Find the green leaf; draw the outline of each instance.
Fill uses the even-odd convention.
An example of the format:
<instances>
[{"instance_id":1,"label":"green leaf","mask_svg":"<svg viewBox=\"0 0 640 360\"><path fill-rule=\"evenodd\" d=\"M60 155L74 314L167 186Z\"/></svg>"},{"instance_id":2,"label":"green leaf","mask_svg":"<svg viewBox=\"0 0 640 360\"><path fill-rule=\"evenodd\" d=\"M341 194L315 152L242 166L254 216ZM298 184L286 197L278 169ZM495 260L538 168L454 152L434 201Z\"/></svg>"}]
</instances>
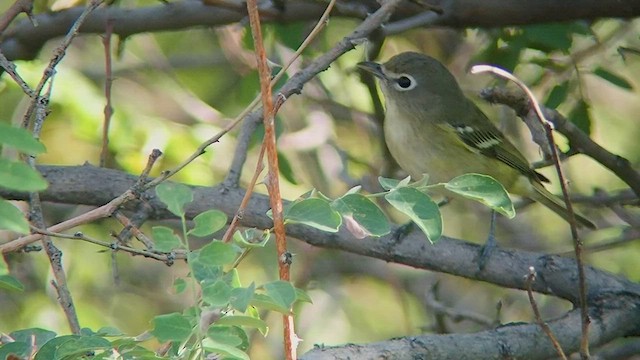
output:
<instances>
[{"instance_id":1,"label":"green leaf","mask_svg":"<svg viewBox=\"0 0 640 360\"><path fill-rule=\"evenodd\" d=\"M168 207L169 211L178 216L184 216L184 205L193 201L193 194L191 189L187 186L183 184L171 182L164 182L156 187L156 193L159 199Z\"/></svg>"},{"instance_id":2,"label":"green leaf","mask_svg":"<svg viewBox=\"0 0 640 360\"><path fill-rule=\"evenodd\" d=\"M30 359L31 348L27 342L17 341L6 343L0 346L0 359ZM10 357L11 354L14 357Z\"/></svg>"},{"instance_id":3,"label":"green leaf","mask_svg":"<svg viewBox=\"0 0 640 360\"><path fill-rule=\"evenodd\" d=\"M19 128L0 122L0 145L8 145L23 153L30 155L37 155L46 152L46 147L29 132L25 129Z\"/></svg>"},{"instance_id":4,"label":"green leaf","mask_svg":"<svg viewBox=\"0 0 640 360\"><path fill-rule=\"evenodd\" d=\"M207 351L218 354L223 355L222 359L229 360L250 360L249 356L243 351L232 346L222 343L216 341L209 338L205 338L202 342L202 345Z\"/></svg>"},{"instance_id":5,"label":"green leaf","mask_svg":"<svg viewBox=\"0 0 640 360\"><path fill-rule=\"evenodd\" d=\"M187 282L182 278L176 278L173 283L173 287L174 291L175 294L179 294L183 293L186 289L187 285Z\"/></svg>"},{"instance_id":6,"label":"green leaf","mask_svg":"<svg viewBox=\"0 0 640 360\"><path fill-rule=\"evenodd\" d=\"M300 302L313 303L311 298L306 291L305 291L301 289L297 288L295 289L296 293L296 302Z\"/></svg>"},{"instance_id":7,"label":"green leaf","mask_svg":"<svg viewBox=\"0 0 640 360\"><path fill-rule=\"evenodd\" d=\"M442 236L442 217L437 204L428 196L416 189L408 187L404 187L393 190L385 195L385 199L395 208L409 217L423 232L431 243L435 242Z\"/></svg>"},{"instance_id":8,"label":"green leaf","mask_svg":"<svg viewBox=\"0 0 640 360\"><path fill-rule=\"evenodd\" d=\"M308 198L292 204L289 208L285 209L285 213L284 215L286 223L298 223L313 227L323 231L332 232L337 232L342 222L340 214L332 209L328 201L317 198Z\"/></svg>"},{"instance_id":9,"label":"green leaf","mask_svg":"<svg viewBox=\"0 0 640 360\"><path fill-rule=\"evenodd\" d=\"M45 190L48 185L45 179L36 171L24 163L10 161L0 157L0 187L4 187L10 189L19 191L34 192Z\"/></svg>"},{"instance_id":10,"label":"green leaf","mask_svg":"<svg viewBox=\"0 0 640 360\"><path fill-rule=\"evenodd\" d=\"M162 226L153 226L152 229L152 235L154 240L155 246L154 250L162 252L169 252L175 249L182 248L184 247L179 237L174 233L172 229Z\"/></svg>"},{"instance_id":11,"label":"green leaf","mask_svg":"<svg viewBox=\"0 0 640 360\"><path fill-rule=\"evenodd\" d=\"M567 117L568 120L579 128L588 135L591 134L591 128L592 122L589 111L589 106L587 102L581 99L575 105L572 109Z\"/></svg>"},{"instance_id":12,"label":"green leaf","mask_svg":"<svg viewBox=\"0 0 640 360\"><path fill-rule=\"evenodd\" d=\"M294 287L291 283L286 281L279 280L263 285L263 287L266 291L267 295L270 296L273 301L283 308L290 309L292 305L296 299L296 292Z\"/></svg>"},{"instance_id":13,"label":"green leaf","mask_svg":"<svg viewBox=\"0 0 640 360\"><path fill-rule=\"evenodd\" d=\"M248 338L245 331L241 328L237 326L229 325L220 325L216 322L217 323L211 326L207 329L207 337L210 339L223 344L236 348L244 349L248 348Z\"/></svg>"},{"instance_id":14,"label":"green leaf","mask_svg":"<svg viewBox=\"0 0 640 360\"><path fill-rule=\"evenodd\" d=\"M63 343L56 349L56 358L64 359L67 358L83 358L85 354L97 350L104 350L112 348L110 341L100 336L79 336Z\"/></svg>"},{"instance_id":15,"label":"green leaf","mask_svg":"<svg viewBox=\"0 0 640 360\"><path fill-rule=\"evenodd\" d=\"M545 102L545 106L549 108L556 108L566 100L568 93L569 85L568 81L565 81L560 84L555 86L554 87L549 94Z\"/></svg>"},{"instance_id":16,"label":"green leaf","mask_svg":"<svg viewBox=\"0 0 640 360\"><path fill-rule=\"evenodd\" d=\"M297 22L293 23L285 23L269 24L274 30L275 35L277 40L287 47L293 50L297 50L302 43L306 35L309 31L307 24L303 22Z\"/></svg>"},{"instance_id":17,"label":"green leaf","mask_svg":"<svg viewBox=\"0 0 640 360\"><path fill-rule=\"evenodd\" d=\"M227 223L227 218L226 214L221 211L215 209L211 209L206 211L199 214L193 219L195 223L195 227L189 231L189 234L200 237L207 236L212 234L222 229Z\"/></svg>"},{"instance_id":18,"label":"green leaf","mask_svg":"<svg viewBox=\"0 0 640 360\"><path fill-rule=\"evenodd\" d=\"M341 214L349 230L356 238L361 239L367 236L374 236L378 237L390 233L390 226L384 214L377 205L368 198L360 194L349 194L337 199L332 203L332 207Z\"/></svg>"},{"instance_id":19,"label":"green leaf","mask_svg":"<svg viewBox=\"0 0 640 360\"><path fill-rule=\"evenodd\" d=\"M214 240L200 249L200 260L212 265L224 265L233 263L240 252L237 247L230 244L221 242L221 241Z\"/></svg>"},{"instance_id":20,"label":"green leaf","mask_svg":"<svg viewBox=\"0 0 640 360\"><path fill-rule=\"evenodd\" d=\"M33 343L36 347L40 348L44 344L49 341L55 338L57 334L53 331L47 330L40 328L26 328L28 329L23 329L12 332L8 335L16 341L19 341L29 343Z\"/></svg>"},{"instance_id":21,"label":"green leaf","mask_svg":"<svg viewBox=\"0 0 640 360\"><path fill-rule=\"evenodd\" d=\"M10 275L0 275L0 289L18 291L22 292L23 290L24 292L24 285L18 280L12 276Z\"/></svg>"},{"instance_id":22,"label":"green leaf","mask_svg":"<svg viewBox=\"0 0 640 360\"><path fill-rule=\"evenodd\" d=\"M243 287L242 286L237 268L233 268L223 276L226 282L231 286L235 288L239 287Z\"/></svg>"},{"instance_id":23,"label":"green leaf","mask_svg":"<svg viewBox=\"0 0 640 360\"><path fill-rule=\"evenodd\" d=\"M44 343L35 356L34 360L42 360L61 359L57 355L57 349L65 343L74 340L80 337L76 335L66 335L58 337L54 338Z\"/></svg>"},{"instance_id":24,"label":"green leaf","mask_svg":"<svg viewBox=\"0 0 640 360\"><path fill-rule=\"evenodd\" d=\"M271 238L271 234L269 229L260 230L253 228L242 230L237 230L234 234L233 239L236 244L243 248L264 247Z\"/></svg>"},{"instance_id":25,"label":"green leaf","mask_svg":"<svg viewBox=\"0 0 640 360\"><path fill-rule=\"evenodd\" d=\"M253 317L249 316L239 315L233 315L231 316L225 316L216 321L216 325L229 325L240 326L258 329L265 337L269 329L266 322L258 318Z\"/></svg>"},{"instance_id":26,"label":"green leaf","mask_svg":"<svg viewBox=\"0 0 640 360\"><path fill-rule=\"evenodd\" d=\"M509 218L513 218L515 215L513 204L508 194L503 185L490 176L478 174L466 174L456 177L444 185L446 189L470 199L478 201Z\"/></svg>"},{"instance_id":27,"label":"green leaf","mask_svg":"<svg viewBox=\"0 0 640 360\"><path fill-rule=\"evenodd\" d=\"M524 30L523 34L527 41L526 46L533 49L537 49L547 53L556 50L560 50L566 53L570 48L573 42L573 33L585 34L585 26L575 23L551 23L536 25L529 25L522 28Z\"/></svg>"},{"instance_id":28,"label":"green leaf","mask_svg":"<svg viewBox=\"0 0 640 360\"><path fill-rule=\"evenodd\" d=\"M19 209L10 202L0 198L0 229L8 230L22 234L28 234L30 230L29 229L29 224L24 215Z\"/></svg>"},{"instance_id":29,"label":"green leaf","mask_svg":"<svg viewBox=\"0 0 640 360\"><path fill-rule=\"evenodd\" d=\"M389 178L381 177L381 175L378 179L378 180L383 189L387 190L387 191L406 186L408 185L411 179L409 176L404 178L405 179L400 180Z\"/></svg>"},{"instance_id":30,"label":"green leaf","mask_svg":"<svg viewBox=\"0 0 640 360\"><path fill-rule=\"evenodd\" d=\"M211 281L217 279L223 275L223 270L221 266L212 264L207 261L207 259L201 256L201 249L188 253L188 262L194 278L199 282L207 280Z\"/></svg>"},{"instance_id":31,"label":"green leaf","mask_svg":"<svg viewBox=\"0 0 640 360\"><path fill-rule=\"evenodd\" d=\"M271 297L269 295L265 294L256 293L251 301L251 305L257 308L275 311L287 315L291 313L291 309L287 307L284 307L278 303Z\"/></svg>"},{"instance_id":32,"label":"green leaf","mask_svg":"<svg viewBox=\"0 0 640 360\"><path fill-rule=\"evenodd\" d=\"M7 263L5 259L1 254L0 256L0 275L8 275L9 273L9 268Z\"/></svg>"},{"instance_id":33,"label":"green leaf","mask_svg":"<svg viewBox=\"0 0 640 360\"><path fill-rule=\"evenodd\" d=\"M594 71L594 75L598 76L614 85L622 88L628 90L633 90L633 85L623 78L601 67L599 67Z\"/></svg>"},{"instance_id":34,"label":"green leaf","mask_svg":"<svg viewBox=\"0 0 640 360\"><path fill-rule=\"evenodd\" d=\"M231 290L230 301L231 306L235 309L241 312L245 312L250 303L255 293L255 284L251 283L249 287L245 288L239 287L234 288Z\"/></svg>"},{"instance_id":35,"label":"green leaf","mask_svg":"<svg viewBox=\"0 0 640 360\"><path fill-rule=\"evenodd\" d=\"M277 152L279 169L281 175L289 182L295 185L299 185L295 178L295 174L291 165L286 156L280 152Z\"/></svg>"},{"instance_id":36,"label":"green leaf","mask_svg":"<svg viewBox=\"0 0 640 360\"><path fill-rule=\"evenodd\" d=\"M203 285L202 290L202 296L204 301L213 306L217 307L221 307L226 306L229 302L231 297L232 289L225 281L219 280L211 284Z\"/></svg>"},{"instance_id":37,"label":"green leaf","mask_svg":"<svg viewBox=\"0 0 640 360\"><path fill-rule=\"evenodd\" d=\"M173 341L183 342L191 336L193 329L189 318L179 313L172 313L156 316L153 320L154 328L151 332L160 342Z\"/></svg>"}]
</instances>

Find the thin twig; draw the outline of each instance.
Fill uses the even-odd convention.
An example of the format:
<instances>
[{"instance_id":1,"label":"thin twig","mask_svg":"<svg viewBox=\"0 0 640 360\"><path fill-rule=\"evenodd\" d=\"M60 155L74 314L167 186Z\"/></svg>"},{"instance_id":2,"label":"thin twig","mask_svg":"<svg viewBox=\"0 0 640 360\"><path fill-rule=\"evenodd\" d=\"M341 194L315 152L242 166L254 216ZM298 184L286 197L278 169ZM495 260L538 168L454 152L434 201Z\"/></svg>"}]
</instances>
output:
<instances>
[{"instance_id":1,"label":"thin twig","mask_svg":"<svg viewBox=\"0 0 640 360\"><path fill-rule=\"evenodd\" d=\"M536 273L534 268L530 266L529 272L525 277L525 282L527 290L528 297L537 322L543 331L549 338L553 346L556 350L560 358L564 360L568 360L561 346L558 341L553 332L546 322L543 320L533 294L532 285L536 277Z\"/></svg>"},{"instance_id":2,"label":"thin twig","mask_svg":"<svg viewBox=\"0 0 640 360\"><path fill-rule=\"evenodd\" d=\"M238 186L243 166L246 160L251 137L258 126L259 122L249 117L245 122L242 128L232 162L227 176L223 182L228 186ZM284 76L295 60L299 58L302 53L317 36L326 25L330 14L337 0L331 0L326 9L312 30L295 52L293 56L288 60L271 81L271 86L273 86ZM245 110L246 113L252 111L259 102L261 94L258 94L251 103Z\"/></svg>"},{"instance_id":3,"label":"thin twig","mask_svg":"<svg viewBox=\"0 0 640 360\"><path fill-rule=\"evenodd\" d=\"M276 243L279 274L280 280L290 281L290 263L282 260L287 252L286 234L284 224L283 206L280 192L278 154L277 156L275 129L275 116L270 78L270 71L263 42L257 0L247 0L247 7L254 43L260 81L263 113L263 119L265 130L264 141L268 164L268 170L267 185L272 213ZM297 343L293 323L293 316L289 314L283 314L285 359L292 360L297 359Z\"/></svg>"},{"instance_id":4,"label":"thin twig","mask_svg":"<svg viewBox=\"0 0 640 360\"><path fill-rule=\"evenodd\" d=\"M27 128L32 114L38 103L48 102L48 99L41 99L40 95L49 79L55 74L55 68L63 59L66 51L75 37L79 32L80 28L87 18L89 14L101 4L103 0L91 0L90 4L86 7L80 16L76 20L59 46L55 49L48 65L43 72L43 75L34 92L34 95L23 119L23 128Z\"/></svg>"},{"instance_id":5,"label":"thin twig","mask_svg":"<svg viewBox=\"0 0 640 360\"><path fill-rule=\"evenodd\" d=\"M100 207L78 216L47 228L46 230L52 232L57 233L103 218L109 217L121 207L126 202L136 199L144 191L150 188L149 183L144 184L147 176L151 168L157 159L161 154L160 150L154 149L150 155L146 166L142 173L135 183L126 191L106 204ZM0 246L0 254L16 251L30 244L43 238L42 234L30 234L30 235L18 238L1 245ZM45 229L45 225L37 227Z\"/></svg>"},{"instance_id":6,"label":"thin twig","mask_svg":"<svg viewBox=\"0 0 640 360\"><path fill-rule=\"evenodd\" d=\"M35 92L29 86L23 78L16 72L16 68L15 64L6 58L4 54L0 50L0 67L4 68L6 72L10 75L23 91L27 95L32 98L35 97Z\"/></svg>"},{"instance_id":7,"label":"thin twig","mask_svg":"<svg viewBox=\"0 0 640 360\"><path fill-rule=\"evenodd\" d=\"M539 103L529 88L521 81L511 74L504 70L492 66L478 65L471 69L471 73L490 72L507 79L513 82L526 93L538 119L544 128L547 138L548 145L559 181L563 196L564 203L567 210L569 223L574 244L574 249L578 269L579 291L582 325L582 334L580 350L581 357L584 359L589 359L589 330L590 318L588 313L587 300L587 289L582 248L584 244L578 234L575 215L572 203L569 196L566 179L564 176L553 134L553 123L547 120Z\"/></svg>"},{"instance_id":8,"label":"thin twig","mask_svg":"<svg viewBox=\"0 0 640 360\"><path fill-rule=\"evenodd\" d=\"M143 250L120 244L101 240L88 236L81 232L77 232L73 234L60 233L34 227L30 227L34 232L43 235L65 239L77 240L81 240L116 251L124 251L134 255L138 255L164 262L168 265L172 265L175 259L186 259L187 255L185 251L177 251L167 254Z\"/></svg>"},{"instance_id":9,"label":"thin twig","mask_svg":"<svg viewBox=\"0 0 640 360\"><path fill-rule=\"evenodd\" d=\"M239 221L243 219L245 210L249 202L252 193L258 178L264 169L264 165L263 161L265 149L265 143L263 140L258 158L255 171L251 180L244 195L240 205L233 218L229 226L222 239L223 242L229 242L232 238Z\"/></svg>"},{"instance_id":10,"label":"thin twig","mask_svg":"<svg viewBox=\"0 0 640 360\"><path fill-rule=\"evenodd\" d=\"M109 131L111 120L113 114L112 97L111 95L113 79L112 66L112 59L111 42L114 25L114 21L112 20L107 21L105 34L103 36L103 43L105 55L105 79L104 90L106 102L104 109L104 117L101 149L99 167L105 167L109 153L108 144L109 146Z\"/></svg>"},{"instance_id":11,"label":"thin twig","mask_svg":"<svg viewBox=\"0 0 640 360\"><path fill-rule=\"evenodd\" d=\"M24 12L29 18L34 26L37 26L37 22L35 22L35 18L33 16L33 4L34 0L16 0L2 15L0 18L0 35L6 30L9 25L19 14Z\"/></svg>"}]
</instances>

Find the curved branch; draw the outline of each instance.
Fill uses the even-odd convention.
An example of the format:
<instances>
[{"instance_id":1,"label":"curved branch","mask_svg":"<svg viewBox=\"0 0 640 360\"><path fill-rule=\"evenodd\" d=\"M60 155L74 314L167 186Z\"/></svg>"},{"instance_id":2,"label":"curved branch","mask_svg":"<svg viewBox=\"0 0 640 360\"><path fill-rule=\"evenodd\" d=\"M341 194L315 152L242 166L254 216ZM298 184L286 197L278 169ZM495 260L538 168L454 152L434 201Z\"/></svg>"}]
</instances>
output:
<instances>
[{"instance_id":1,"label":"curved branch","mask_svg":"<svg viewBox=\"0 0 640 360\"><path fill-rule=\"evenodd\" d=\"M554 125L555 129L566 137L569 141L571 147L590 157L610 170L628 185L636 195L636 197L640 197L640 172L633 168L629 160L621 156L610 152L602 146L594 141L585 133L574 124L569 121L557 111L553 109L543 108L545 115ZM531 105L526 96L521 92L515 92L510 90L498 88L490 88L482 91L480 96L489 102L505 104L515 110L516 114L523 119L527 117L531 110Z\"/></svg>"}]
</instances>

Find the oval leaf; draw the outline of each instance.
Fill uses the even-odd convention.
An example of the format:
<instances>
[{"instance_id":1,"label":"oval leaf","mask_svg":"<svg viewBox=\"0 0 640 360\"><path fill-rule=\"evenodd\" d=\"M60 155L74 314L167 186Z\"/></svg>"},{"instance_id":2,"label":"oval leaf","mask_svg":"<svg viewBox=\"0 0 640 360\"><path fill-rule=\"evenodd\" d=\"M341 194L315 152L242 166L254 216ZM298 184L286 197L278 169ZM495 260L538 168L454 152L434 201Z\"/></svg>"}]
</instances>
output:
<instances>
[{"instance_id":1,"label":"oval leaf","mask_svg":"<svg viewBox=\"0 0 640 360\"><path fill-rule=\"evenodd\" d=\"M614 85L627 90L632 90L633 88L632 84L625 79L601 67L599 67L594 71L594 75L598 76Z\"/></svg>"},{"instance_id":2,"label":"oval leaf","mask_svg":"<svg viewBox=\"0 0 640 360\"><path fill-rule=\"evenodd\" d=\"M286 281L280 280L268 283L263 286L266 291L267 295L277 304L283 308L290 309L292 305L296 299L296 293L295 289L291 283Z\"/></svg>"},{"instance_id":3,"label":"oval leaf","mask_svg":"<svg viewBox=\"0 0 640 360\"><path fill-rule=\"evenodd\" d=\"M24 215L18 208L8 201L0 198L0 229L8 230L23 234L29 234L29 224Z\"/></svg>"},{"instance_id":4,"label":"oval leaf","mask_svg":"<svg viewBox=\"0 0 640 360\"><path fill-rule=\"evenodd\" d=\"M30 155L37 155L46 152L46 148L39 140L35 139L31 133L24 129L15 127L4 123L0 123L0 145L8 145L23 153Z\"/></svg>"},{"instance_id":5,"label":"oval leaf","mask_svg":"<svg viewBox=\"0 0 640 360\"><path fill-rule=\"evenodd\" d=\"M337 232L342 222L340 214L332 209L328 201L317 198L311 198L309 199L305 199L295 203L289 208L286 210L284 215L286 223L298 223L313 227L323 231L332 232Z\"/></svg>"},{"instance_id":6,"label":"oval leaf","mask_svg":"<svg viewBox=\"0 0 640 360\"><path fill-rule=\"evenodd\" d=\"M215 209L211 209L199 214L194 218L195 226L192 230L189 231L189 234L201 237L205 236L210 235L220 230L225 226L227 222L227 218L226 214L221 211Z\"/></svg>"},{"instance_id":7,"label":"oval leaf","mask_svg":"<svg viewBox=\"0 0 640 360\"><path fill-rule=\"evenodd\" d=\"M158 197L167 207L172 213L178 216L184 215L184 205L191 202L193 199L193 194L190 188L184 184L169 182L164 182L156 187L156 193Z\"/></svg>"},{"instance_id":8,"label":"oval leaf","mask_svg":"<svg viewBox=\"0 0 640 360\"><path fill-rule=\"evenodd\" d=\"M21 191L41 191L46 189L48 185L44 178L36 171L24 163L18 162L13 162L6 159L0 158L0 187L4 187L9 189Z\"/></svg>"},{"instance_id":9,"label":"oval leaf","mask_svg":"<svg viewBox=\"0 0 640 360\"><path fill-rule=\"evenodd\" d=\"M160 342L171 341L183 341L190 338L193 327L187 317L178 313L172 313L156 316L153 320L154 328L151 332Z\"/></svg>"},{"instance_id":10,"label":"oval leaf","mask_svg":"<svg viewBox=\"0 0 640 360\"><path fill-rule=\"evenodd\" d=\"M239 252L236 247L230 244L219 241L213 241L200 249L199 261L204 262L211 265L224 265L229 264L234 262Z\"/></svg>"},{"instance_id":11,"label":"oval leaf","mask_svg":"<svg viewBox=\"0 0 640 360\"><path fill-rule=\"evenodd\" d=\"M414 188L404 187L393 190L385 195L385 199L395 208L409 217L423 232L431 243L435 242L442 236L442 217L437 204L427 195Z\"/></svg>"},{"instance_id":12,"label":"oval leaf","mask_svg":"<svg viewBox=\"0 0 640 360\"><path fill-rule=\"evenodd\" d=\"M457 177L445 184L445 188L466 198L478 201L509 218L513 218L515 215L514 207L508 193L502 185L496 180L490 176L478 174L466 174Z\"/></svg>"},{"instance_id":13,"label":"oval leaf","mask_svg":"<svg viewBox=\"0 0 640 360\"><path fill-rule=\"evenodd\" d=\"M231 316L225 316L216 321L216 325L231 325L240 326L258 329L262 334L266 336L268 329L266 322L258 318L253 317L249 316L237 315L233 315Z\"/></svg>"},{"instance_id":14,"label":"oval leaf","mask_svg":"<svg viewBox=\"0 0 640 360\"><path fill-rule=\"evenodd\" d=\"M378 237L390 233L390 226L383 212L368 198L360 194L351 193L335 200L331 206L344 217L354 221L346 223L357 227L359 231L358 234L365 235L360 237L356 236L358 238L362 238L366 236L374 236ZM349 230L354 233L355 228Z\"/></svg>"},{"instance_id":15,"label":"oval leaf","mask_svg":"<svg viewBox=\"0 0 640 360\"><path fill-rule=\"evenodd\" d=\"M154 240L155 246L155 251L165 252L169 252L175 249L184 247L179 237L175 235L172 229L162 226L156 226L152 228L152 235Z\"/></svg>"}]
</instances>

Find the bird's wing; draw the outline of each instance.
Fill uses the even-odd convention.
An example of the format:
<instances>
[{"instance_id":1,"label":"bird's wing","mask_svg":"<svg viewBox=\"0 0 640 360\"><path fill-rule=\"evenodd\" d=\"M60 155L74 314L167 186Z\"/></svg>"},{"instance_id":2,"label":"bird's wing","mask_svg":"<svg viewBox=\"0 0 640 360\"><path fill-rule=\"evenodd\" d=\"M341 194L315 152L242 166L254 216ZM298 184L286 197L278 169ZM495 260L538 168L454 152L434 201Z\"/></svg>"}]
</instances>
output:
<instances>
[{"instance_id":1,"label":"bird's wing","mask_svg":"<svg viewBox=\"0 0 640 360\"><path fill-rule=\"evenodd\" d=\"M517 170L524 175L535 180L543 182L550 182L545 176L537 172L530 167L529 163L521 153L486 116L475 104L471 104L471 108L476 112L475 116L469 116L475 121L461 121L457 124L455 120L448 125L452 127L458 136L470 150L500 161Z\"/></svg>"}]
</instances>

